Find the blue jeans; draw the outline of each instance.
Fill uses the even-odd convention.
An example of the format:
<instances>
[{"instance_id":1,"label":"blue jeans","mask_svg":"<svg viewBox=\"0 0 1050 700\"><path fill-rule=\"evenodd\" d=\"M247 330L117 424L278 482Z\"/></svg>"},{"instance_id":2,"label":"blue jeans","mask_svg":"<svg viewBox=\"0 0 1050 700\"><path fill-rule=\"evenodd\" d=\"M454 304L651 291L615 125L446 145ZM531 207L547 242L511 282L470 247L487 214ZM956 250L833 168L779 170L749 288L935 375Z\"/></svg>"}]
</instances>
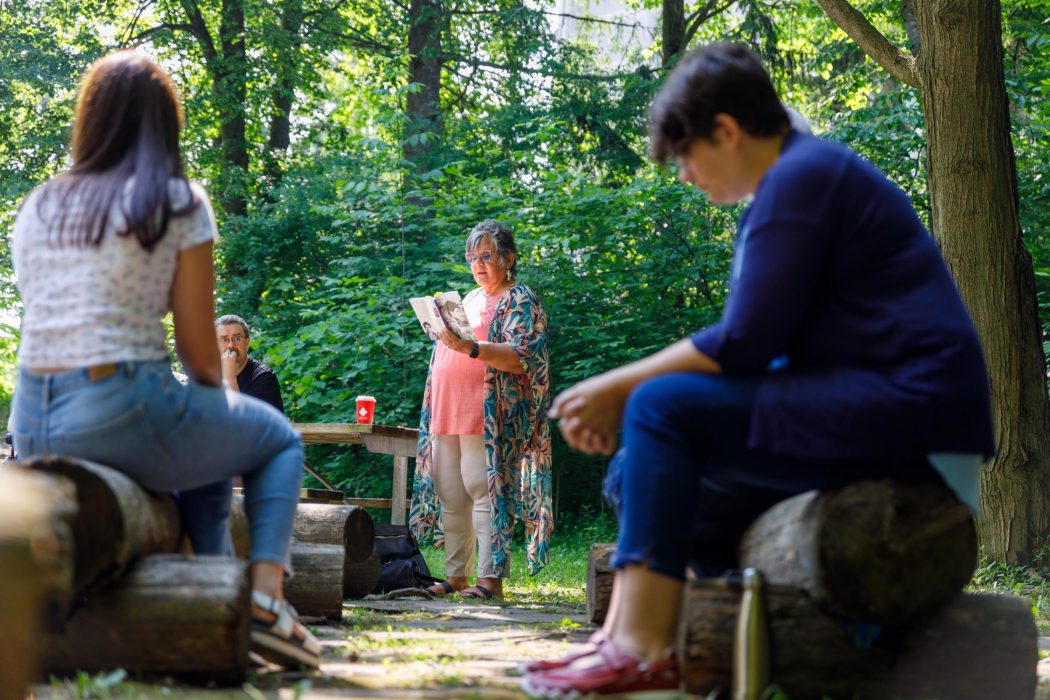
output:
<instances>
[{"instance_id":1,"label":"blue jeans","mask_svg":"<svg viewBox=\"0 0 1050 700\"><path fill-rule=\"evenodd\" d=\"M167 361L119 363L118 372L92 384L84 368L56 375L37 375L21 370L12 405L14 448L21 459L57 454L93 461L118 470L147 489L159 492L179 492L179 508L195 551L200 554L232 554L228 523L233 476L243 476L251 540L251 562L277 562L289 570L288 548L302 479L303 453L300 438L284 415L264 402L241 394L196 384L182 385L173 375Z\"/></svg>"},{"instance_id":2,"label":"blue jeans","mask_svg":"<svg viewBox=\"0 0 1050 700\"><path fill-rule=\"evenodd\" d=\"M641 564L670 577L682 579L689 564L701 575L717 575L736 567L739 540L750 523L777 502L813 489L836 489L857 481L880 479L935 483L944 483L923 454L889 460L829 460L779 455L747 447L752 410L759 385L759 379L687 373L661 376L643 383L630 396L623 421L623 449L614 461L621 472L611 478L619 481L620 534L613 565ZM605 490L616 492L615 482Z\"/></svg>"}]
</instances>

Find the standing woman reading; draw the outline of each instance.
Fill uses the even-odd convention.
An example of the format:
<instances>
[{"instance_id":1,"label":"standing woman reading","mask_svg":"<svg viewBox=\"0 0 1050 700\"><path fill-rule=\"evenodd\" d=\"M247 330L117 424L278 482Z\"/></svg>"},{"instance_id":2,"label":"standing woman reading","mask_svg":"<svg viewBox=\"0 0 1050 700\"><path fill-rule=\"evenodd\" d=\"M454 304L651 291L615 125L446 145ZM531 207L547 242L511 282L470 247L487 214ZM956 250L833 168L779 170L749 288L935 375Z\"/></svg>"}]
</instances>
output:
<instances>
[{"instance_id":1,"label":"standing woman reading","mask_svg":"<svg viewBox=\"0 0 1050 700\"><path fill-rule=\"evenodd\" d=\"M232 476L243 475L251 538L252 648L263 657L286 666L318 666L321 648L283 597L283 577L288 567L288 549L302 476L302 446L292 426L279 412L261 401L223 389L214 329L213 216L206 192L184 176L179 143L182 113L171 78L145 54L125 50L100 59L86 72L77 102L70 170L33 191L22 204L13 229L14 268L24 304L19 375L12 408L15 449L24 458L56 453L98 462L121 471L147 489L160 492L178 491L183 522L196 553L221 554L229 551L228 519ZM172 376L162 318L173 312L176 350L191 383L184 386ZM237 449L229 449L230 436L236 436Z\"/></svg>"}]
</instances>

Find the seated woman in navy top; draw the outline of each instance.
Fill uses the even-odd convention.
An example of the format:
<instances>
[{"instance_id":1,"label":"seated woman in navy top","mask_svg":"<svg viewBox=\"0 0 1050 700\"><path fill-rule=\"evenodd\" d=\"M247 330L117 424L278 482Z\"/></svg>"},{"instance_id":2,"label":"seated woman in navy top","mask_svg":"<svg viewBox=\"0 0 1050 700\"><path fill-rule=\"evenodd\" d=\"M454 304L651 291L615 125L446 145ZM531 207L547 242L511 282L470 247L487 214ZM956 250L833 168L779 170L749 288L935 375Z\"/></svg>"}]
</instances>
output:
<instances>
[{"instance_id":1,"label":"seated woman in navy top","mask_svg":"<svg viewBox=\"0 0 1050 700\"><path fill-rule=\"evenodd\" d=\"M738 541L750 522L774 503L812 489L833 489L868 478L944 483L974 509L980 462L994 451L986 370L977 334L937 248L904 193L875 168L844 147L790 130L788 118L764 68L750 51L740 45L714 45L684 57L651 106L652 153L659 164L675 158L683 181L705 192L714 203L731 204L755 195L740 220L727 304L721 321L644 359L581 382L559 395L550 409L570 445L587 453L612 454L622 426L620 535L614 562L617 570L610 613L591 650L575 658L533 664L523 684L530 692L551 696L677 688L677 664L671 649L686 566L714 576L735 565Z\"/></svg>"}]
</instances>

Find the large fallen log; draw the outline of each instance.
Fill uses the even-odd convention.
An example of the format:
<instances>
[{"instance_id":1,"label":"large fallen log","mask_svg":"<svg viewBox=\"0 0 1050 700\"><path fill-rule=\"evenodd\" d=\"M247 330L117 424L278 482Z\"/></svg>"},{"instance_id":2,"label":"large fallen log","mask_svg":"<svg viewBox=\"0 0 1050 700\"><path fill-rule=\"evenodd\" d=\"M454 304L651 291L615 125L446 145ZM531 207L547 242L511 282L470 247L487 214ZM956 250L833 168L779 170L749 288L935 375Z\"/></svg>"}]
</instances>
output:
<instances>
[{"instance_id":1,"label":"large fallen log","mask_svg":"<svg viewBox=\"0 0 1050 700\"><path fill-rule=\"evenodd\" d=\"M1036 685L1037 633L1027 601L1007 596L961 595L931 616L916 620L910 628L885 628L869 650L858 650L845 626L823 613L809 595L798 588L768 585L766 606L769 625L771 680L793 700L829 698L856 700L924 700L935 697L956 700L1032 700ZM701 696L731 687L733 643L741 592L739 587L721 579L702 579L686 583L678 646L686 690Z\"/></svg>"},{"instance_id":2,"label":"large fallen log","mask_svg":"<svg viewBox=\"0 0 1050 700\"><path fill-rule=\"evenodd\" d=\"M295 575L285 580L285 595L300 614L337 620L341 619L344 584L345 551L341 545L316 544L292 542L290 549L291 563Z\"/></svg>"},{"instance_id":3,"label":"large fallen log","mask_svg":"<svg viewBox=\"0 0 1050 700\"><path fill-rule=\"evenodd\" d=\"M347 564L344 573L344 581L343 594L345 598L361 598L372 593L379 582L381 567L380 555L374 550L369 557L362 562Z\"/></svg>"},{"instance_id":4,"label":"large fallen log","mask_svg":"<svg viewBox=\"0 0 1050 700\"><path fill-rule=\"evenodd\" d=\"M615 544L609 543L595 543L590 547L586 586L586 599L587 617L592 624L600 625L604 622L610 603L615 570L611 567L611 562L615 549Z\"/></svg>"},{"instance_id":5,"label":"large fallen log","mask_svg":"<svg viewBox=\"0 0 1050 700\"><path fill-rule=\"evenodd\" d=\"M69 673L76 670L95 671L122 668L134 673L173 674L186 678L229 683L243 682L248 666L250 612L248 571L245 562L234 558L210 556L155 555L143 558L106 589L93 592L69 620L65 634L45 637L41 668L46 673Z\"/></svg>"},{"instance_id":6,"label":"large fallen log","mask_svg":"<svg viewBox=\"0 0 1050 700\"><path fill-rule=\"evenodd\" d=\"M72 567L60 565L68 539L67 517L72 506L72 490L53 478L5 465L0 468L0 599L0 628L4 634L0 646L0 700L20 700L26 696L26 685L35 672L45 596L50 596L52 601L68 596Z\"/></svg>"},{"instance_id":7,"label":"large fallen log","mask_svg":"<svg viewBox=\"0 0 1050 700\"><path fill-rule=\"evenodd\" d=\"M971 514L945 487L881 481L858 483L835 492L808 492L781 502L756 519L740 541L740 566L760 569L768 582L804 588L827 609L850 620L894 625L907 624L910 620L951 600L970 579L976 563L976 534ZM588 616L594 623L604 620L614 573L608 565L608 545L593 545L588 572L587 595Z\"/></svg>"},{"instance_id":8,"label":"large fallen log","mask_svg":"<svg viewBox=\"0 0 1050 700\"><path fill-rule=\"evenodd\" d=\"M122 473L104 466L85 461L62 457L43 457L23 463L29 469L62 476L72 482L76 489L77 512L72 520L73 550L73 590L76 596L121 577L128 566L141 556L175 551L179 540L180 520L177 508L170 495L147 492Z\"/></svg>"},{"instance_id":9,"label":"large fallen log","mask_svg":"<svg viewBox=\"0 0 1050 700\"><path fill-rule=\"evenodd\" d=\"M745 533L740 546L740 568L754 567L763 573L769 583L801 587L828 610L846 619L892 625L904 624L954 598L970 579L977 561L977 535L970 510L943 486L880 481L854 484L835 492L809 492L781 502L760 516Z\"/></svg>"}]
</instances>

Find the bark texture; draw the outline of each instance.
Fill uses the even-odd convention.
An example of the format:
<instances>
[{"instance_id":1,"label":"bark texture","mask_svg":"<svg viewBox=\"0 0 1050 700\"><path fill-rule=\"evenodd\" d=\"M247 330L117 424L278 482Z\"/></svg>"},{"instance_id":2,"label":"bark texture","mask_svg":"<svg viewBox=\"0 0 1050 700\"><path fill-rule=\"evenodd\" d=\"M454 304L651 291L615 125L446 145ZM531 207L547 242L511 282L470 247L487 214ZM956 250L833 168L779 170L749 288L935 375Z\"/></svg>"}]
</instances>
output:
<instances>
[{"instance_id":1,"label":"bark texture","mask_svg":"<svg viewBox=\"0 0 1050 700\"><path fill-rule=\"evenodd\" d=\"M64 477L74 485L76 496L76 514L71 518L73 571L72 588L74 595L79 595L119 578L136 559L147 554L174 552L178 546L180 533L180 520L177 508L169 495L148 493L119 471L97 464L65 457L45 457L25 462L28 469Z\"/></svg>"},{"instance_id":2,"label":"bark texture","mask_svg":"<svg viewBox=\"0 0 1050 700\"><path fill-rule=\"evenodd\" d=\"M902 625L945 604L957 595L971 578L977 559L976 533L970 511L945 487L880 481L858 483L835 492L809 492L781 502L759 517L741 539L740 568L754 567L762 572L770 583L800 587L827 610L849 620L885 625Z\"/></svg>"},{"instance_id":3,"label":"bark texture","mask_svg":"<svg viewBox=\"0 0 1050 700\"><path fill-rule=\"evenodd\" d=\"M342 609L345 553L342 545L311 544L292 542L290 549L291 565L295 575L286 580L285 596L301 615L321 617L333 620L341 620Z\"/></svg>"},{"instance_id":4,"label":"bark texture","mask_svg":"<svg viewBox=\"0 0 1050 700\"><path fill-rule=\"evenodd\" d=\"M926 700L930 698L951 698L955 700L1031 700L1036 688L1037 633L1027 601L1007 596L961 595L933 616L919 621L909 630L886 629L869 649L859 650L841 624L821 612L815 602L801 590L782 586L767 586L766 607L769 624L771 680L793 700L817 700L828 697L856 700ZM687 583L678 648L686 690L701 696L731 688L734 634L740 599L740 588L719 579L703 579Z\"/></svg>"},{"instance_id":5,"label":"bark texture","mask_svg":"<svg viewBox=\"0 0 1050 700\"><path fill-rule=\"evenodd\" d=\"M206 556L154 555L140 560L119 582L91 596L71 618L64 635L46 637L41 667L43 672L66 673L77 670L98 671L122 668L131 672L158 674L176 674L180 677L226 683L243 682L248 666L250 608L247 564L234 558Z\"/></svg>"},{"instance_id":6,"label":"bark texture","mask_svg":"<svg viewBox=\"0 0 1050 700\"><path fill-rule=\"evenodd\" d=\"M35 672L44 601L51 577L63 555L62 548L68 541L60 531L68 528L60 511L56 519L56 501L63 508L71 502L71 490L64 490L54 479L5 465L0 468L0 573L0 622L4 635L0 648L0 700L26 698L26 685ZM71 573L71 567L58 569Z\"/></svg>"},{"instance_id":7,"label":"bark texture","mask_svg":"<svg viewBox=\"0 0 1050 700\"><path fill-rule=\"evenodd\" d=\"M443 64L441 34L444 20L441 0L410 0L408 50L410 55L409 70L409 81L420 86L418 90L408 94L406 101L408 124L403 156L421 170L427 167L427 156L435 144L432 138L412 140L425 132L436 134L441 133L440 102L441 75Z\"/></svg>"},{"instance_id":8,"label":"bark texture","mask_svg":"<svg viewBox=\"0 0 1050 700\"><path fill-rule=\"evenodd\" d=\"M913 57L892 46L847 0L817 0L824 10L861 48L897 78L920 89L927 132L932 229L981 336L989 367L998 454L982 475L979 540L991 558L1012 563L1030 562L1050 531L1050 429L1045 367L1031 258L1023 244L1019 221L1015 166L1003 69L1000 0L928 0L912 3L920 50Z\"/></svg>"},{"instance_id":9,"label":"bark texture","mask_svg":"<svg viewBox=\"0 0 1050 700\"><path fill-rule=\"evenodd\" d=\"M599 625L603 623L610 606L613 582L615 571L610 564L616 547L614 543L595 543L590 547L586 586L587 619L594 624Z\"/></svg>"}]
</instances>

